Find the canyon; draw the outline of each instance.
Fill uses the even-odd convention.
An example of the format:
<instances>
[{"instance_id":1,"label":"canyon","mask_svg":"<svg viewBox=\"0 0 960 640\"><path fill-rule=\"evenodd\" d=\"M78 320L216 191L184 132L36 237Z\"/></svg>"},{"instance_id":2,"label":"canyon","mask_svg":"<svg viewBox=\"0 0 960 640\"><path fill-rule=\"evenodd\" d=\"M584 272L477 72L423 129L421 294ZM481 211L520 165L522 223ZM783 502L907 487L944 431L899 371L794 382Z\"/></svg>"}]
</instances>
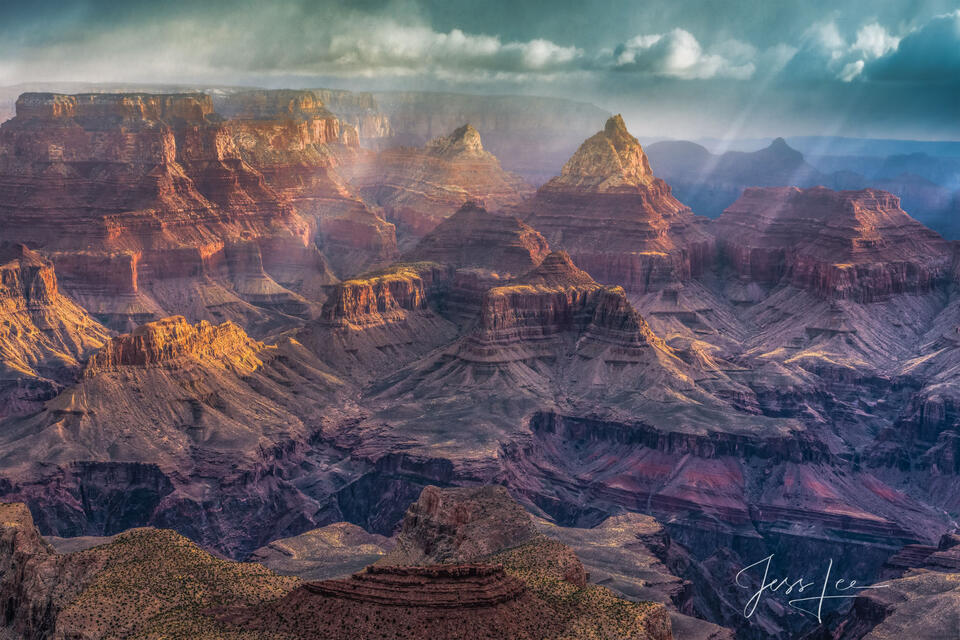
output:
<instances>
[{"instance_id":1,"label":"canyon","mask_svg":"<svg viewBox=\"0 0 960 640\"><path fill-rule=\"evenodd\" d=\"M956 247L909 216L896 196L882 191L770 185L748 188L714 221L701 217L677 199L619 115L573 150L562 170L534 191L501 168L480 120L444 122L410 147L387 147L384 142L411 124L379 112L383 97L318 90L244 90L211 97L201 94L25 94L0 130L0 345L4 366L0 398L0 497L21 531L40 571L80 581L41 602L85 603L87 583L124 544L182 550L195 543L234 560L252 559L292 578L210 556L204 560L235 576L237 592L206 613L202 625L236 625L259 637L291 618L290 638L355 619L359 638L388 624L413 625L422 608L444 610L431 634L451 633L460 611L450 608L450 593L470 600L478 631L528 636L542 612L560 602L554 637L576 637L574 619L616 609L604 624L635 624L637 637L721 638L790 638L819 632L850 640L894 623L929 582L948 609L954 598L941 574L894 576L904 599L876 604L867 596L833 612L828 630L774 602L743 618L746 593L729 576L772 553L777 573L801 574L811 561L834 557L838 571L866 582L882 576L900 550L933 547L960 519L960 413ZM80 558L48 549L40 534L52 540L111 537ZM408 113L418 101L395 94L391 113ZM29 617L41 637L61 621ZM71 624L97 625L78 608ZM398 601L406 613L393 619L384 611ZM635 602L628 607L592 580Z\"/></svg>"}]
</instances>

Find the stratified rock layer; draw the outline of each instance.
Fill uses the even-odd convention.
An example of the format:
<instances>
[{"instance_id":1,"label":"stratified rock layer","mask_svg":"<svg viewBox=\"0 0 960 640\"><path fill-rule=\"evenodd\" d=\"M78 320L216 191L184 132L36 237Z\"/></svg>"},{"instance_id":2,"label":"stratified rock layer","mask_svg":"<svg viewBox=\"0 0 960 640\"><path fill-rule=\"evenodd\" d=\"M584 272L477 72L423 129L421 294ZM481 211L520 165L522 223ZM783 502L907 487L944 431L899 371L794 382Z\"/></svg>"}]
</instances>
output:
<instances>
[{"instance_id":1,"label":"stratified rock layer","mask_svg":"<svg viewBox=\"0 0 960 640\"><path fill-rule=\"evenodd\" d=\"M549 251L546 241L539 233L515 217L491 213L475 202L467 202L422 239L403 259L410 261L429 261L461 268L478 268L496 272L502 276L521 275L540 264Z\"/></svg>"},{"instance_id":2,"label":"stratified rock layer","mask_svg":"<svg viewBox=\"0 0 960 640\"><path fill-rule=\"evenodd\" d=\"M543 234L554 248L566 250L577 264L601 282L621 285L629 291L644 293L695 277L708 266L712 255L712 237L702 228L703 222L672 196L668 185L653 175L646 157L638 141L629 134L620 115L610 119L603 130L586 141L564 166L561 175L543 185L532 200L522 208L524 220Z\"/></svg>"},{"instance_id":3,"label":"stratified rock layer","mask_svg":"<svg viewBox=\"0 0 960 640\"><path fill-rule=\"evenodd\" d=\"M94 350L102 346L110 333L72 301L60 292L53 265L37 253L21 245L0 244L0 418L34 410L42 402L52 397L79 373L81 362Z\"/></svg>"},{"instance_id":4,"label":"stratified rock layer","mask_svg":"<svg viewBox=\"0 0 960 640\"><path fill-rule=\"evenodd\" d=\"M66 288L97 316L122 329L148 319L179 312L197 319L236 319L256 323L271 314L252 307L244 283L252 277L260 282L256 291L270 293L269 298L257 298L252 304L291 302L292 294L270 280L262 269L260 239L281 237L302 247L307 243L308 226L266 182L263 176L246 163L206 94L153 95L147 94L24 94L18 101L17 116L0 127L0 219L7 237L39 248L53 256ZM255 259L238 263L229 256L230 251L254 254Z\"/></svg>"},{"instance_id":5,"label":"stratified rock layer","mask_svg":"<svg viewBox=\"0 0 960 640\"><path fill-rule=\"evenodd\" d=\"M927 292L948 273L952 260L951 252L946 241L908 216L894 195L875 190L837 192L821 187L802 190L795 187L747 189L739 200L729 207L714 225L725 258L740 277L758 283L772 285L783 281L825 297L853 299L860 302L881 300L897 294Z\"/></svg>"}]
</instances>

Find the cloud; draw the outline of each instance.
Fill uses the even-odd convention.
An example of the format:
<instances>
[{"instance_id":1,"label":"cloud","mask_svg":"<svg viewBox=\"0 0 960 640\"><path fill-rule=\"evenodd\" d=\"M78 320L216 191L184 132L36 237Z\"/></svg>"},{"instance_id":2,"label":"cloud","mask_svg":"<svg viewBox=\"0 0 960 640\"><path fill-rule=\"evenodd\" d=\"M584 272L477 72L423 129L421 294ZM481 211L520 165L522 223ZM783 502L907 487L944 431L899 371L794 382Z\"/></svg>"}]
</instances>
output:
<instances>
[{"instance_id":1,"label":"cloud","mask_svg":"<svg viewBox=\"0 0 960 640\"><path fill-rule=\"evenodd\" d=\"M937 16L919 28L903 37L896 48L866 66L864 75L873 80L894 81L913 83L951 84L956 85L960 84L960 9L951 13Z\"/></svg>"},{"instance_id":2,"label":"cloud","mask_svg":"<svg viewBox=\"0 0 960 640\"><path fill-rule=\"evenodd\" d=\"M618 46L613 52L612 68L618 71L638 72L657 76L680 79L705 79L719 77L746 79L753 75L755 67L749 59L756 53L754 47L735 41L729 41L723 44L730 57L715 53L706 53L696 38L686 30L678 28L663 34L639 35Z\"/></svg>"},{"instance_id":3,"label":"cloud","mask_svg":"<svg viewBox=\"0 0 960 640\"><path fill-rule=\"evenodd\" d=\"M834 19L812 25L805 31L795 55L790 62L787 77L821 81L838 80L847 83L863 78L863 73L869 62L887 55L897 50L901 39L893 35L883 26L876 22L864 24L857 30L854 38L848 39L843 34Z\"/></svg>"},{"instance_id":4,"label":"cloud","mask_svg":"<svg viewBox=\"0 0 960 640\"><path fill-rule=\"evenodd\" d=\"M875 22L870 24L865 25L858 30L856 40L851 47L853 51L861 52L867 58L879 58L897 49L900 39L891 35L886 28Z\"/></svg>"}]
</instances>

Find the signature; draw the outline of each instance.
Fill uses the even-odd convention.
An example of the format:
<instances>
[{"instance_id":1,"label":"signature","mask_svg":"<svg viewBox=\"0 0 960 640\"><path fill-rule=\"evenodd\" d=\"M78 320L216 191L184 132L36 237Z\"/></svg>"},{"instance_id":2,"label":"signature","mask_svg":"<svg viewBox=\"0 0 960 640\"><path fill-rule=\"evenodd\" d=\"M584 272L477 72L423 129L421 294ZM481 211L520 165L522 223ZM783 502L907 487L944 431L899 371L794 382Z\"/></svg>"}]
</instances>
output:
<instances>
[{"instance_id":1,"label":"signature","mask_svg":"<svg viewBox=\"0 0 960 640\"><path fill-rule=\"evenodd\" d=\"M765 558L746 567L736 574L735 582L740 588L750 589L755 587L740 580L752 569L758 575L762 569L762 577L759 582L760 588L754 592L746 604L743 611L745 618L751 618L765 594L802 595L806 593L817 593L813 595L790 599L787 604L793 608L816 618L818 622L822 623L821 615L824 601L836 599L855 598L859 590L886 588L884 584L860 586L856 580L841 578L831 581L831 575L833 568L833 559L829 560L822 582L808 581L803 576L796 579L770 577L770 567L775 554L771 554Z\"/></svg>"}]
</instances>

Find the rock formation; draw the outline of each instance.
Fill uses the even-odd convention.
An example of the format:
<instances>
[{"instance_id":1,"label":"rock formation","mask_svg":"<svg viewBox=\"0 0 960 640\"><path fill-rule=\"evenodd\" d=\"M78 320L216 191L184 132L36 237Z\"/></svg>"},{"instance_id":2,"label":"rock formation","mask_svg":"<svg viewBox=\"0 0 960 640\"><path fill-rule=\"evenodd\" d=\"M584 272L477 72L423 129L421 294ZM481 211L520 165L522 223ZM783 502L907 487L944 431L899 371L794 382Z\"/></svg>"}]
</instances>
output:
<instances>
[{"instance_id":1,"label":"rock formation","mask_svg":"<svg viewBox=\"0 0 960 640\"><path fill-rule=\"evenodd\" d=\"M492 211L519 204L533 190L519 178L502 170L497 159L483 148L478 130L466 123L447 135L433 139L423 148L402 147L385 150L355 168L351 182L367 201L382 207L388 220L397 224L399 231L411 242L425 234L469 200L480 200Z\"/></svg>"},{"instance_id":2,"label":"rock formation","mask_svg":"<svg viewBox=\"0 0 960 640\"><path fill-rule=\"evenodd\" d=\"M627 131L622 118L616 116L608 120L604 129L586 141L564 166L561 175L543 185L532 200L523 206L522 218L545 236L553 248L566 250L577 264L601 282L621 285L629 291L643 293L688 280L702 272L710 264L713 244L701 221L671 195L670 186L652 175L647 158L639 144Z\"/></svg>"},{"instance_id":3,"label":"rock formation","mask_svg":"<svg viewBox=\"0 0 960 640\"><path fill-rule=\"evenodd\" d=\"M263 174L269 184L288 200L315 225L315 241L339 276L352 276L371 266L387 264L395 257L396 241L393 227L364 205L350 190L337 172L344 165L353 163L359 151L355 128L345 125L328 110L312 91L239 91L224 99L221 109L230 117L227 126L243 159Z\"/></svg>"},{"instance_id":4,"label":"rock formation","mask_svg":"<svg viewBox=\"0 0 960 640\"><path fill-rule=\"evenodd\" d=\"M403 255L406 261L429 261L461 268L475 268L495 272L501 277L519 276L540 264L549 251L546 241L539 233L513 216L491 213L474 201L466 203L429 233L411 250Z\"/></svg>"},{"instance_id":5,"label":"rock formation","mask_svg":"<svg viewBox=\"0 0 960 640\"><path fill-rule=\"evenodd\" d=\"M721 250L735 272L744 279L769 285L785 282L830 298L849 298L861 302L870 302L903 293L923 293L930 290L950 269L952 255L947 243L939 236L910 218L899 206L899 200L890 194L874 190L836 192L822 187L803 190L793 187L748 189L717 221L715 227Z\"/></svg>"},{"instance_id":6,"label":"rock formation","mask_svg":"<svg viewBox=\"0 0 960 640\"><path fill-rule=\"evenodd\" d=\"M0 219L7 239L21 241L52 256L65 288L93 314L119 328L128 328L146 319L176 312L187 313L193 319L234 319L252 323L272 315L245 300L246 291L234 291L234 278L258 278L271 291L270 300L283 305L297 297L270 280L261 267L259 240L279 237L296 246L306 246L308 225L242 158L227 129L214 111L209 97L201 94L167 95L133 94L25 94L17 101L17 116L0 126ZM243 262L243 273L232 271L227 251L252 253L257 258Z\"/></svg>"},{"instance_id":7,"label":"rock formation","mask_svg":"<svg viewBox=\"0 0 960 640\"><path fill-rule=\"evenodd\" d=\"M829 629L822 629L823 636L835 640L881 640L908 634L920 640L949 639L960 626L960 535L944 535L938 546L929 548L922 559L908 563L909 568L899 576L880 583L880 588L860 591L849 613Z\"/></svg>"},{"instance_id":8,"label":"rock formation","mask_svg":"<svg viewBox=\"0 0 960 640\"><path fill-rule=\"evenodd\" d=\"M476 562L499 551L519 546L538 537L538 532L529 514L515 501L503 487L457 488L444 489L428 486L422 492L418 500L410 506L404 518L396 547L380 564L394 563L406 565L457 564Z\"/></svg>"},{"instance_id":9,"label":"rock formation","mask_svg":"<svg viewBox=\"0 0 960 640\"><path fill-rule=\"evenodd\" d=\"M696 609L693 584L673 573L687 572L692 562L686 550L671 540L664 527L650 516L634 513L609 517L593 528L562 527L544 520L537 521L538 529L545 535L571 547L582 562L592 583L604 586L631 600L653 601L665 604L669 608L674 637L692 640L733 640L733 630L712 624L692 615Z\"/></svg>"},{"instance_id":10,"label":"rock formation","mask_svg":"<svg viewBox=\"0 0 960 640\"><path fill-rule=\"evenodd\" d=\"M324 305L320 318L308 326L299 339L339 372L367 382L385 369L413 360L454 339L457 333L455 325L438 313L428 302L435 283L448 277L446 268L434 263L398 263L384 270L340 283L332 292Z\"/></svg>"},{"instance_id":11,"label":"rock formation","mask_svg":"<svg viewBox=\"0 0 960 640\"><path fill-rule=\"evenodd\" d=\"M268 630L286 623L298 637L314 637L317 633L362 639L378 637L510 638L583 638L610 637L655 640L673 638L664 606L647 602L631 604L616 598L607 589L587 584L582 565L570 549L539 534L529 515L502 488L442 489L428 485L407 512L394 550L363 571L347 578L305 584L282 599L264 607L240 607L223 610L218 618L251 630Z\"/></svg>"},{"instance_id":12,"label":"rock formation","mask_svg":"<svg viewBox=\"0 0 960 640\"><path fill-rule=\"evenodd\" d=\"M0 249L0 368L0 418L30 412L71 382L79 372L85 358L110 338L108 330L95 321L81 308L60 292L53 265L37 253L21 245L1 244Z\"/></svg>"}]
</instances>

